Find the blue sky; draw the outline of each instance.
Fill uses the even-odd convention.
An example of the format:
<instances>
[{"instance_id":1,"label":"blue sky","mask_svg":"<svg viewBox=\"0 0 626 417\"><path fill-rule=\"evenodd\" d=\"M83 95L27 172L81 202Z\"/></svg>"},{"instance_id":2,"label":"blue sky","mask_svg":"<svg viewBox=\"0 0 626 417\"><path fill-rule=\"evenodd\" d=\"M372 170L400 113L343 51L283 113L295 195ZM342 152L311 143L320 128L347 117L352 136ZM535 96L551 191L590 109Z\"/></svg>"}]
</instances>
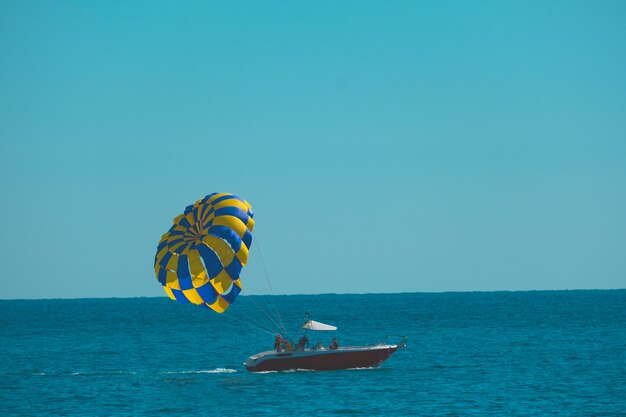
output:
<instances>
[{"instance_id":1,"label":"blue sky","mask_svg":"<svg viewBox=\"0 0 626 417\"><path fill-rule=\"evenodd\" d=\"M163 296L151 264L157 242L183 207L211 192L232 192L246 198L254 207L257 237L276 293L507 290L626 287L626 5L622 2L219 2L37 2L3 1L0 7L0 233L1 298ZM243 274L244 294L268 292L256 250Z\"/></svg>"}]
</instances>

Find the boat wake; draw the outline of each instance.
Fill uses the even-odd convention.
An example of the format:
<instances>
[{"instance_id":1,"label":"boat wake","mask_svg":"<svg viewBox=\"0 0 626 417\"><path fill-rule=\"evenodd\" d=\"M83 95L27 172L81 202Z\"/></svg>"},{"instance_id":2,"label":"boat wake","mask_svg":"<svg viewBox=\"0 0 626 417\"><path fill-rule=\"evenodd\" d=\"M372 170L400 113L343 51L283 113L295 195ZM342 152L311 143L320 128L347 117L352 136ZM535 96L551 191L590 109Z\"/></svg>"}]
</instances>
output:
<instances>
[{"instance_id":1,"label":"boat wake","mask_svg":"<svg viewBox=\"0 0 626 417\"><path fill-rule=\"evenodd\" d=\"M325 372L318 370L310 369L297 368L297 369L282 370L278 370L258 371L254 373L261 374L279 373L314 372ZM351 371L374 370L380 370L380 367L356 367L354 368L347 368L344 370Z\"/></svg>"},{"instance_id":2,"label":"boat wake","mask_svg":"<svg viewBox=\"0 0 626 417\"><path fill-rule=\"evenodd\" d=\"M76 376L104 376L125 375L136 375L137 373L138 372L130 371L109 371L101 370L103 371L81 372L73 372L69 375Z\"/></svg>"},{"instance_id":3,"label":"boat wake","mask_svg":"<svg viewBox=\"0 0 626 417\"><path fill-rule=\"evenodd\" d=\"M217 369L205 370L196 370L180 371L176 371L164 372L167 374L211 374L230 373L234 373L238 372L237 370L229 368L215 368Z\"/></svg>"},{"instance_id":4,"label":"boat wake","mask_svg":"<svg viewBox=\"0 0 626 417\"><path fill-rule=\"evenodd\" d=\"M312 369L308 369L299 368L295 369L281 370L276 370L258 371L254 373L260 374L281 373L286 373L307 372L314 372L316 371Z\"/></svg>"},{"instance_id":5,"label":"boat wake","mask_svg":"<svg viewBox=\"0 0 626 417\"><path fill-rule=\"evenodd\" d=\"M80 371L60 373L38 372L33 372L32 375L37 376L108 376L114 376L135 375L138 373L134 371L116 371L118 370L108 371L103 370L101 371ZM165 374L211 374L234 373L239 372L235 369L227 368L214 368L216 369L198 370L172 371L161 372Z\"/></svg>"},{"instance_id":6,"label":"boat wake","mask_svg":"<svg viewBox=\"0 0 626 417\"><path fill-rule=\"evenodd\" d=\"M54 377L75 376L113 376L136 375L138 372L130 371L106 370L100 370L98 371L85 371L63 372L40 372L42 371L32 373L33 376L50 376Z\"/></svg>"}]
</instances>

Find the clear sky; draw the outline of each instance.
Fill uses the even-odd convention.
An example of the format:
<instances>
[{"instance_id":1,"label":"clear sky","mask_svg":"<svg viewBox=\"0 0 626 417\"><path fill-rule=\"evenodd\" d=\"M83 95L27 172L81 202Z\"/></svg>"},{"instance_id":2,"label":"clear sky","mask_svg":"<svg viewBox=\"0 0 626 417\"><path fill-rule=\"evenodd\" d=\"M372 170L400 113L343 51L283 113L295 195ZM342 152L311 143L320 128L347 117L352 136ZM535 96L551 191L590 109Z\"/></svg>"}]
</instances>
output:
<instances>
[{"instance_id":1,"label":"clear sky","mask_svg":"<svg viewBox=\"0 0 626 417\"><path fill-rule=\"evenodd\" d=\"M0 7L0 298L163 296L151 265L158 240L185 206L211 192L232 192L245 198L254 206L257 237L276 293L371 292L626 288L626 3L622 1L454 2L319 1L311 2L47 1L1 1ZM243 276L245 294L267 292L258 253L254 251Z\"/></svg>"}]
</instances>

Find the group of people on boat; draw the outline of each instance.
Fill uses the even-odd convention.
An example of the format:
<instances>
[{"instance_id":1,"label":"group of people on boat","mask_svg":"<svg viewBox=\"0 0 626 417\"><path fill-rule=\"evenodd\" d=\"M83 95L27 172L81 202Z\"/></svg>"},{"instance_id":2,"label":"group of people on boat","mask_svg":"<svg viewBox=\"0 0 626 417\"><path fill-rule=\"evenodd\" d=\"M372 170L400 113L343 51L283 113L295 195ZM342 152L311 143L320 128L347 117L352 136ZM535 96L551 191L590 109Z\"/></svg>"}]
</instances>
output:
<instances>
[{"instance_id":1,"label":"group of people on boat","mask_svg":"<svg viewBox=\"0 0 626 417\"><path fill-rule=\"evenodd\" d=\"M274 345L277 352L279 353L283 350L287 352L294 350L293 343L286 339L283 339L281 335L277 333L275 339L275 343ZM304 351L305 349L310 347L308 337L307 339L306 332L299 340L295 347L295 351ZM340 348L335 336L334 336L328 349L333 350ZM326 350L321 341L322 340L318 340L317 347L313 347L312 350Z\"/></svg>"}]
</instances>

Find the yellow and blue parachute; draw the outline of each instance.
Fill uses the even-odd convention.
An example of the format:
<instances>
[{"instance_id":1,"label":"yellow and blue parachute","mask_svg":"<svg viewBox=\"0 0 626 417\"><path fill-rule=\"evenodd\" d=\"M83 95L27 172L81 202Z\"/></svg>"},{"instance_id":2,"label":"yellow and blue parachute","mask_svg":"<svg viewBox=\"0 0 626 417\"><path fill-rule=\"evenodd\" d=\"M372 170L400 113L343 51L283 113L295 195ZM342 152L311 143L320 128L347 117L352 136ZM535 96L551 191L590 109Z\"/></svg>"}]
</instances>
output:
<instances>
[{"instance_id":1,"label":"yellow and blue parachute","mask_svg":"<svg viewBox=\"0 0 626 417\"><path fill-rule=\"evenodd\" d=\"M156 276L169 297L182 303L191 303L210 308L219 313L223 312L232 304L242 288L240 274L242 267L247 263L249 250L251 246L254 223L252 209L249 203L234 195L227 193L213 193L185 208L184 213L174 218L172 227L162 236L157 248L154 264Z\"/></svg>"}]
</instances>

